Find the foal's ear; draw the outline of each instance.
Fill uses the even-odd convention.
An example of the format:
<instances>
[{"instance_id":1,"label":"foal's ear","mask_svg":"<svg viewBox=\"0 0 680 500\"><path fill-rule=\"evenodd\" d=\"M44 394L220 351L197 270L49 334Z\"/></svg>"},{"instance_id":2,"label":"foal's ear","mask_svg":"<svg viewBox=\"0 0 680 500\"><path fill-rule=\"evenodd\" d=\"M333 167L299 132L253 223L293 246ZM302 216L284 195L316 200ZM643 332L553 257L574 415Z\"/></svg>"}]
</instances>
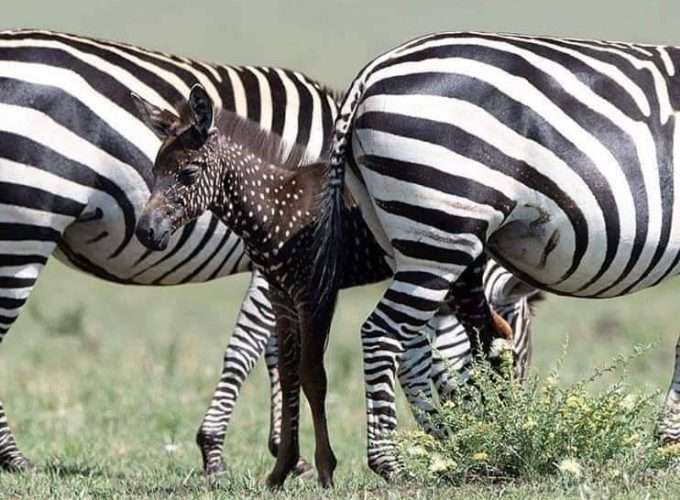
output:
<instances>
[{"instance_id":1,"label":"foal's ear","mask_svg":"<svg viewBox=\"0 0 680 500\"><path fill-rule=\"evenodd\" d=\"M153 130L157 137L163 140L167 138L178 118L174 113L156 106L147 101L137 94L131 91L130 95L139 113L139 118L148 126Z\"/></svg>"},{"instance_id":2,"label":"foal's ear","mask_svg":"<svg viewBox=\"0 0 680 500\"><path fill-rule=\"evenodd\" d=\"M207 138L209 131L213 125L214 111L214 106L212 100L203 86L199 84L195 84L191 89L189 97L189 105L192 112L195 127L204 138Z\"/></svg>"}]
</instances>

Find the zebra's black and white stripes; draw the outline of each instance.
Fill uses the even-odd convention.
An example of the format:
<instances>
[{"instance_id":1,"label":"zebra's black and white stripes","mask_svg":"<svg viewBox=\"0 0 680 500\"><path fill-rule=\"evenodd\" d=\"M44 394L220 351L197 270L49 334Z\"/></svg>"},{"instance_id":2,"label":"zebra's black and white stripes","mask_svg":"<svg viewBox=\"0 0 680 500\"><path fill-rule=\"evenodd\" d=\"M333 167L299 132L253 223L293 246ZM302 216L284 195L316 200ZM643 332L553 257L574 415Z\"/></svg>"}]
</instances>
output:
<instances>
[{"instance_id":1,"label":"zebra's black and white stripes","mask_svg":"<svg viewBox=\"0 0 680 500\"><path fill-rule=\"evenodd\" d=\"M365 352L371 353L366 367L369 446L369 462L374 469L388 477L399 469L391 452L392 402L385 398L384 387L393 383L398 350L435 314L451 289L476 293L479 258L488 252L533 286L567 295L586 297L610 297L644 289L680 272L680 169L676 166L680 144L678 113L680 106L680 48L483 33L438 33L410 41L373 60L356 78L339 113L331 162L330 196L337 196L347 157L358 165L371 208L395 251L396 273L391 287L362 329ZM488 317L488 307L480 302L477 318Z\"/></svg>"},{"instance_id":2,"label":"zebra's black and white stripes","mask_svg":"<svg viewBox=\"0 0 680 500\"><path fill-rule=\"evenodd\" d=\"M106 280L127 284L164 285L201 282L248 270L250 266L239 239L208 213L185 228L163 253L150 253L132 236L136 221L148 194L152 162L160 142L135 116L130 91L167 107L186 95L193 84L199 81L220 105L258 122L264 128L281 135L287 142L305 145L308 156L319 156L331 130L337 106L331 93L299 73L276 68L218 66L122 44L48 31L0 31L0 341L17 317L41 269L54 250L63 262ZM270 448L276 448L279 401L272 339L273 317L264 280L254 275L225 355L222 375L198 435L209 472L222 469L222 443L240 387L265 347L272 380L272 423ZM347 287L386 278L390 272L378 251L370 253L373 240L359 216L349 229L356 238ZM16 445L0 402L0 466L14 468L26 467L26 461ZM451 339L457 323L452 316L441 316L442 338ZM429 352L412 350L414 367L426 362ZM445 371L439 362L435 380L439 389ZM459 341L447 342L446 347L457 346Z\"/></svg>"}]
</instances>

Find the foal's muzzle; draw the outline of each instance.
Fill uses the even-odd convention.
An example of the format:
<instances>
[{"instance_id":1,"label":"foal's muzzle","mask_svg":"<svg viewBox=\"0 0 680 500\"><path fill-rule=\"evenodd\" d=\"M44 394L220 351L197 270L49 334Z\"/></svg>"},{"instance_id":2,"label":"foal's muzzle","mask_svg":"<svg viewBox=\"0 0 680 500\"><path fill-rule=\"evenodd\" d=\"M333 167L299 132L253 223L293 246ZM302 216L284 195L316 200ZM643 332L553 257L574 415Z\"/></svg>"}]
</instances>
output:
<instances>
[{"instance_id":1,"label":"foal's muzzle","mask_svg":"<svg viewBox=\"0 0 680 500\"><path fill-rule=\"evenodd\" d=\"M137 224L135 232L136 236L143 245L152 250L161 251L166 249L172 233L172 226L170 218L167 213L163 208L149 204L143 212Z\"/></svg>"}]
</instances>

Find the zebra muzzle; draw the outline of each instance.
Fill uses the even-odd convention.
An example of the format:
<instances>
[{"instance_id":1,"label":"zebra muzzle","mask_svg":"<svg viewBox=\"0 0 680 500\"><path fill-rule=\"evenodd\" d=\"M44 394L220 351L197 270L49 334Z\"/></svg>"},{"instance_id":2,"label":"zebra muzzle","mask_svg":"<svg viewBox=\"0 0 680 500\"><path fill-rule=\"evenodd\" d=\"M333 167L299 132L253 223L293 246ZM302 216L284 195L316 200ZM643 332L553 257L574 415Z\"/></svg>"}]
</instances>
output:
<instances>
[{"instance_id":1,"label":"zebra muzzle","mask_svg":"<svg viewBox=\"0 0 680 500\"><path fill-rule=\"evenodd\" d=\"M172 227L171 220L164 211L159 208L153 208L150 210L145 210L139 220L136 227L135 233L140 242L149 249L159 251L166 250L172 233Z\"/></svg>"}]
</instances>

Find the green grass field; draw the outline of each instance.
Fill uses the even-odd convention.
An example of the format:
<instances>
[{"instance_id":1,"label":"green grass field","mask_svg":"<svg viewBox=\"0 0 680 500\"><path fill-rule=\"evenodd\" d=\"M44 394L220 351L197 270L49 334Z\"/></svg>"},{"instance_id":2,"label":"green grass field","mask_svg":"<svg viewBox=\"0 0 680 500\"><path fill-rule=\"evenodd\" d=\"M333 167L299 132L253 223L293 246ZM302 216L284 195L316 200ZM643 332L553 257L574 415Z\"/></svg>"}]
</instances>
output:
<instances>
[{"instance_id":1,"label":"green grass field","mask_svg":"<svg viewBox=\"0 0 680 500\"><path fill-rule=\"evenodd\" d=\"M193 437L219 374L222 353L237 312L247 275L210 284L160 289L124 287L103 283L52 263L44 273L24 313L0 348L0 392L20 446L40 471L24 475L0 474L1 498L243 498L264 496L263 479L273 463L266 447L268 427L268 383L261 363L245 386L225 446L229 472L212 486L201 475L199 453ZM381 287L375 286L343 293L327 357L330 385L328 408L331 437L339 462L334 491L325 494L313 481L290 480L278 498L424 498L457 497L558 498L592 494L596 497L665 498L680 495L680 481L672 471L661 473L647 484L630 484L611 489L599 482L584 489L545 477L504 484L469 484L458 488L408 485L387 486L365 466L364 406L358 327L378 298ZM629 366L628 380L638 390L664 392L671 374L675 340L680 331L677 318L678 282L630 297L607 301L581 301L554 297L541 304L535 324L534 368L541 374L549 372L569 336L569 345L562 372L564 383L582 378L617 354L631 352L634 343L654 343L652 349ZM302 438L304 455L311 458L313 442L306 407ZM403 426L414 425L403 403L400 415Z\"/></svg>"}]
</instances>

